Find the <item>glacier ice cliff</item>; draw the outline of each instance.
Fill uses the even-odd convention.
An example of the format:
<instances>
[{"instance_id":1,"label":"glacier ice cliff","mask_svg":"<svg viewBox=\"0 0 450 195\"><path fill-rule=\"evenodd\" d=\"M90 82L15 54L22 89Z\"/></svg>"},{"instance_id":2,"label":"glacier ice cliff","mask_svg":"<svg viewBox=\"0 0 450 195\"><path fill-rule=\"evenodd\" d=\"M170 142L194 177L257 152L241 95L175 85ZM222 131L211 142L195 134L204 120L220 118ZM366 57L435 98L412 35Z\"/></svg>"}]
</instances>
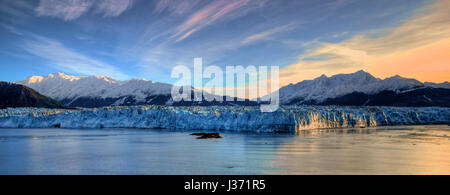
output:
<instances>
[{"instance_id":1,"label":"glacier ice cliff","mask_svg":"<svg viewBox=\"0 0 450 195\"><path fill-rule=\"evenodd\" d=\"M393 107L363 107L341 106L283 106L275 112L260 112L259 107L246 107L242 106L226 107L221 106L201 107L144 106L117 106L87 109L55 109L33 108L9 108L0 110L0 128L49 128L53 127L70 128L152 128L175 129L210 130L223 130L269 132L277 131L284 132L292 132L311 129L383 126L399 125L444 124L450 123L450 108L432 107L419 108Z\"/></svg>"}]
</instances>

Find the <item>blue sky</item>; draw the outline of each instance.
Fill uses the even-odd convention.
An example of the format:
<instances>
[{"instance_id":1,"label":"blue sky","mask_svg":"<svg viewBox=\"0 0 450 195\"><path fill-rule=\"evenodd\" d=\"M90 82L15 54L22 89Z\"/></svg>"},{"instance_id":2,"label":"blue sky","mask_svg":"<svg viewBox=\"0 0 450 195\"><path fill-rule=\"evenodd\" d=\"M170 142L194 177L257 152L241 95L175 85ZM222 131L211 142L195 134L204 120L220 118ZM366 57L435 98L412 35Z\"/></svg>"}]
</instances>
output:
<instances>
[{"instance_id":1,"label":"blue sky","mask_svg":"<svg viewBox=\"0 0 450 195\"><path fill-rule=\"evenodd\" d=\"M155 81L173 83L177 80L170 78L171 68L177 65L193 66L193 58L202 57L205 65L217 65L223 67L227 65L279 65L282 69L298 62L299 57L325 43L330 44L339 43L361 34L369 37L374 30L380 31L372 36L383 36L384 30L395 28L416 16L421 9L434 3L434 1L410 0L256 0L219 0L215 1L203 0L159 0L155 1L143 0L42 0L31 1L15 0L0 2L0 80L9 81L18 81L32 75L45 75L50 73L59 72L77 76L88 75L100 75L111 76L121 80L133 78L144 78ZM299 76L298 81L306 79ZM323 74L317 69L317 74Z\"/></svg>"}]
</instances>

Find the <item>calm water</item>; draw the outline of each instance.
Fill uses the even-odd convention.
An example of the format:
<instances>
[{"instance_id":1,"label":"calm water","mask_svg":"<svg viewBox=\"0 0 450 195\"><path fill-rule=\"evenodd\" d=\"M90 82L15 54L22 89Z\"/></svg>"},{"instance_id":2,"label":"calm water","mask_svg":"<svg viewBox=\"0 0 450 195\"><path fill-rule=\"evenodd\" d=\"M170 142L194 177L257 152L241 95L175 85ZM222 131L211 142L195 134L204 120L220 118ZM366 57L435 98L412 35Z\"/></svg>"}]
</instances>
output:
<instances>
[{"instance_id":1,"label":"calm water","mask_svg":"<svg viewBox=\"0 0 450 195\"><path fill-rule=\"evenodd\" d=\"M225 132L222 139L206 140L198 140L187 131L181 132L162 130L120 129L79 130L75 129L0 129L0 174L450 174L450 127L446 125L432 126L384 127L368 129L350 129L305 131L298 135L288 134L254 134Z\"/></svg>"}]
</instances>

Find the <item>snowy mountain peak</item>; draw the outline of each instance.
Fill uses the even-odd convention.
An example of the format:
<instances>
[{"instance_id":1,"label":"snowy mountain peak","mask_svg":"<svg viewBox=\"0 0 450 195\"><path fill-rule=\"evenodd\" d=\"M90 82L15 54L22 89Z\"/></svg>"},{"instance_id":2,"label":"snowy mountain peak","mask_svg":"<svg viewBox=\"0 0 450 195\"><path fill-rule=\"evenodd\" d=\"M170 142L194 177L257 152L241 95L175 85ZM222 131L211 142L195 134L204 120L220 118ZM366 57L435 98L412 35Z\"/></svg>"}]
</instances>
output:
<instances>
[{"instance_id":1,"label":"snowy mountain peak","mask_svg":"<svg viewBox=\"0 0 450 195\"><path fill-rule=\"evenodd\" d=\"M49 76L53 76L58 77L65 78L68 76L63 73L58 72L58 73L49 74Z\"/></svg>"},{"instance_id":2,"label":"snowy mountain peak","mask_svg":"<svg viewBox=\"0 0 450 195\"><path fill-rule=\"evenodd\" d=\"M30 77L29 77L22 81L22 82L27 83L31 83L29 84L34 83L38 83L40 82L45 78L41 76L32 76Z\"/></svg>"},{"instance_id":3,"label":"snowy mountain peak","mask_svg":"<svg viewBox=\"0 0 450 195\"><path fill-rule=\"evenodd\" d=\"M355 79L369 80L373 80L377 78L374 77L369 73L362 70L360 70L358 71L353 73L345 74L338 74L331 77L329 78L334 78Z\"/></svg>"},{"instance_id":4,"label":"snowy mountain peak","mask_svg":"<svg viewBox=\"0 0 450 195\"><path fill-rule=\"evenodd\" d=\"M420 82L414 79L408 78L403 77L399 75L395 75L395 76L385 78L385 80L399 81L406 80L414 81L414 82L416 81L420 83Z\"/></svg>"},{"instance_id":5,"label":"snowy mountain peak","mask_svg":"<svg viewBox=\"0 0 450 195\"><path fill-rule=\"evenodd\" d=\"M424 85L428 87L441 88L443 88L450 89L450 84L447 80L447 82L439 83L425 82Z\"/></svg>"},{"instance_id":6,"label":"snowy mountain peak","mask_svg":"<svg viewBox=\"0 0 450 195\"><path fill-rule=\"evenodd\" d=\"M85 78L88 80L91 80L95 82L96 80L99 81L105 82L113 84L120 82L111 77L105 76L89 76ZM80 78L84 78L82 77L76 77L80 79Z\"/></svg>"},{"instance_id":7,"label":"snowy mountain peak","mask_svg":"<svg viewBox=\"0 0 450 195\"><path fill-rule=\"evenodd\" d=\"M360 70L354 73L349 74L351 75L366 76L373 76L371 74L363 70Z\"/></svg>"},{"instance_id":8,"label":"snowy mountain peak","mask_svg":"<svg viewBox=\"0 0 450 195\"><path fill-rule=\"evenodd\" d=\"M354 73L346 74L339 74L329 77L324 75L312 80L307 80L286 86L279 89L281 103L286 104L295 101L313 101L319 103L329 98L334 98L349 94L356 92L362 93L370 95L378 93L385 90L399 92L411 89L415 89L428 86L429 87L438 87L445 88L446 84L437 84L431 83L425 84L413 79L405 78L398 75L384 79L375 78L369 73L361 70Z\"/></svg>"},{"instance_id":9,"label":"snowy mountain peak","mask_svg":"<svg viewBox=\"0 0 450 195\"><path fill-rule=\"evenodd\" d=\"M50 74L44 77L45 78L63 79L72 80L77 80L81 78L82 77L70 76L69 76L63 73L54 73Z\"/></svg>"},{"instance_id":10,"label":"snowy mountain peak","mask_svg":"<svg viewBox=\"0 0 450 195\"><path fill-rule=\"evenodd\" d=\"M321 76L316 79L327 79L328 77L324 74L321 75Z\"/></svg>"},{"instance_id":11,"label":"snowy mountain peak","mask_svg":"<svg viewBox=\"0 0 450 195\"><path fill-rule=\"evenodd\" d=\"M72 80L77 80L81 78L81 77L70 76L66 75L63 73L52 73L45 76L31 76L23 80L18 82L18 83L23 84L27 83L28 84L39 83L45 80L54 79Z\"/></svg>"},{"instance_id":12,"label":"snowy mountain peak","mask_svg":"<svg viewBox=\"0 0 450 195\"><path fill-rule=\"evenodd\" d=\"M25 85L34 89L42 94L60 101L68 99L87 98L85 97L94 98L120 98L126 96L131 96L138 100L144 101L146 97L153 95L168 95L171 91L171 85L161 83L157 83L143 79L135 79L124 81L119 81L111 77L105 76L70 76L63 73L53 73L45 76L32 76L22 81L18 81L17 83Z\"/></svg>"}]
</instances>

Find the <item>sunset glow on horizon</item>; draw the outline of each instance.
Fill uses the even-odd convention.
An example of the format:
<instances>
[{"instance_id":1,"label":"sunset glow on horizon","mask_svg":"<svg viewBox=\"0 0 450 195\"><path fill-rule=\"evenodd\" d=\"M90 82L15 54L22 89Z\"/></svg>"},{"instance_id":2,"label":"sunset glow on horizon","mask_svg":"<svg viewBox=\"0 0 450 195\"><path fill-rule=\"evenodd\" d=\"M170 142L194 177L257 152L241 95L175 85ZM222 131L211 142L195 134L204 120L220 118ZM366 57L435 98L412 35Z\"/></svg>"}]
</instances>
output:
<instances>
[{"instance_id":1,"label":"sunset glow on horizon","mask_svg":"<svg viewBox=\"0 0 450 195\"><path fill-rule=\"evenodd\" d=\"M435 3L423 8L413 16L397 26L386 29L379 29L356 35L348 39L338 43L321 43L315 48L300 56L300 61L283 69L280 77L282 85L312 79L324 74L328 76L343 73L352 73L359 70L364 70L370 73L374 76L382 79L398 75L408 78L413 78L423 82L434 82L439 83L450 81L450 1L444 0L438 0ZM369 33L382 34L371 38ZM319 58L314 60L309 60L309 58Z\"/></svg>"}]
</instances>

